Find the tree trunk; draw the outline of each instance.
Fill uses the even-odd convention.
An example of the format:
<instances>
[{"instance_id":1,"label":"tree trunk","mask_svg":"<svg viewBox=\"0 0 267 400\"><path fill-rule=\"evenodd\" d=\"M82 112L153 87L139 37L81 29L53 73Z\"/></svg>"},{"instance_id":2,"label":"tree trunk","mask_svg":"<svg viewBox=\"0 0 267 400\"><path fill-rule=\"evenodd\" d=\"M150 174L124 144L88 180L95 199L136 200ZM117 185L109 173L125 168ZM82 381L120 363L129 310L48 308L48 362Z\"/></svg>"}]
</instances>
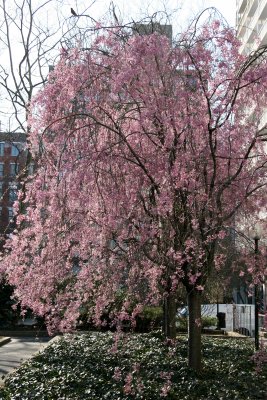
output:
<instances>
[{"instance_id":1,"label":"tree trunk","mask_svg":"<svg viewBox=\"0 0 267 400\"><path fill-rule=\"evenodd\" d=\"M164 299L163 306L163 332L166 337L170 339L175 339L176 337L176 293L171 291Z\"/></svg>"},{"instance_id":2,"label":"tree trunk","mask_svg":"<svg viewBox=\"0 0 267 400\"><path fill-rule=\"evenodd\" d=\"M193 369L197 372L200 372L201 368L201 299L202 295L201 292L193 288L188 293L188 308L189 312L188 333L188 363L189 367Z\"/></svg>"}]
</instances>

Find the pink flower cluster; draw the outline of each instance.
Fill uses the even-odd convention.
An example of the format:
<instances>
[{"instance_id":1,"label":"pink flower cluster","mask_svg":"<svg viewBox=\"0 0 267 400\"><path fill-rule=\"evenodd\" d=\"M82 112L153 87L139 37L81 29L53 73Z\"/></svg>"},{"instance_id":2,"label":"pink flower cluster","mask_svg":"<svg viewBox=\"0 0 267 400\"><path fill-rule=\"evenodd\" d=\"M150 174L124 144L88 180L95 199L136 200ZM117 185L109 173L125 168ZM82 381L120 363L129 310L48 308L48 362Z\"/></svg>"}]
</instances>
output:
<instances>
[{"instance_id":1,"label":"pink flower cluster","mask_svg":"<svg viewBox=\"0 0 267 400\"><path fill-rule=\"evenodd\" d=\"M158 304L177 289L178 285L184 285L188 293L195 291L202 292L213 269L224 268L223 257L216 257L218 241L222 241L235 213L243 207L250 212L257 212L266 196L266 149L258 139L258 124L267 101L267 63L263 57L260 63L250 64L238 53L238 45L232 31L214 21L195 30L184 32L173 48L166 37L155 33L145 36L135 35L124 41L116 29L103 30L88 51L78 48L63 52L47 84L31 104L30 141L36 164L36 174L25 183L27 196L23 201L27 211L17 217L18 229L9 239L1 268L15 288L15 296L25 308L29 307L38 315L44 315L51 331L57 330L68 331L74 328L82 316L98 324L105 323L102 316L112 312L113 320L121 322L134 319L144 304ZM131 393L132 374L125 380L125 393ZM254 118L248 118L245 109L255 109ZM168 381L163 394L169 391Z\"/></svg>"}]
</instances>

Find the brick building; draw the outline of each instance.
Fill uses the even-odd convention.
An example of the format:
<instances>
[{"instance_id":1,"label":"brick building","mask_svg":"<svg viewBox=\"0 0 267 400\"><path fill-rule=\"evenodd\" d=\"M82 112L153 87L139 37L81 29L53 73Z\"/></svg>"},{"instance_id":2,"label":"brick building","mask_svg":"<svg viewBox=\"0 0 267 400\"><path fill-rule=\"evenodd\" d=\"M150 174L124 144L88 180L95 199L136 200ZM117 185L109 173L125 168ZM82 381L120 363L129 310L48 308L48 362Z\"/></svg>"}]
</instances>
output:
<instances>
[{"instance_id":1,"label":"brick building","mask_svg":"<svg viewBox=\"0 0 267 400\"><path fill-rule=\"evenodd\" d=\"M0 132L0 234L2 238L4 237L14 229L15 223L13 216L13 205L16 200L20 182L20 178L26 165L26 158L27 154L26 147L26 137L24 133L10 133Z\"/></svg>"}]
</instances>

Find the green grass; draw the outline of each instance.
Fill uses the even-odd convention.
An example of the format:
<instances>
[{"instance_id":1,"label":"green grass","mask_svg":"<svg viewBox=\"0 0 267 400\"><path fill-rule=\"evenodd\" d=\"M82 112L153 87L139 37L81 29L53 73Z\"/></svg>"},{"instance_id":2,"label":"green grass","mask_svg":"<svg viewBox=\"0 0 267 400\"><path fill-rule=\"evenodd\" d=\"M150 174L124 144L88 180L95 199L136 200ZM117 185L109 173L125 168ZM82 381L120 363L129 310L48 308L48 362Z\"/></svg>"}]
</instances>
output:
<instances>
[{"instance_id":1,"label":"green grass","mask_svg":"<svg viewBox=\"0 0 267 400\"><path fill-rule=\"evenodd\" d=\"M267 383L267 367L265 366L261 374L256 374L254 365L250 359L253 353L253 344L248 340L203 338L203 370L200 377L186 367L187 359L186 338L180 338L175 347L169 347L164 344L159 333L128 335L114 343L114 335L110 333L93 332L88 334L80 335L67 335L49 346L42 352L26 363L16 372L7 379L5 388L0 389L0 400L75 400L136 399L155 400L163 398L185 400L199 400L203 399L218 400L235 400L266 399ZM165 393L167 397L161 397Z\"/></svg>"}]
</instances>

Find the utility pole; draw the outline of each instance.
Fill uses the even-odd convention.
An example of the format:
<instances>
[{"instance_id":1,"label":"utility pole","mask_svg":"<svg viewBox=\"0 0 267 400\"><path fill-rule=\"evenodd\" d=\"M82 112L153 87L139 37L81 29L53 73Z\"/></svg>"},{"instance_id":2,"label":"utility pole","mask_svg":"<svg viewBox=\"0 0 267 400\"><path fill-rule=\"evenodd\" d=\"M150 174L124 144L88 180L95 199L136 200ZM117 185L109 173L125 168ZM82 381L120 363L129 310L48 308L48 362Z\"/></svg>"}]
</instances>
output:
<instances>
[{"instance_id":1,"label":"utility pole","mask_svg":"<svg viewBox=\"0 0 267 400\"><path fill-rule=\"evenodd\" d=\"M259 350L259 307L258 284L256 283L254 287L254 291L255 313L255 349L256 351ZM255 236L254 238L255 248L254 246L255 258L255 266L257 269L257 259L259 251L259 242L260 238L259 236Z\"/></svg>"}]
</instances>

